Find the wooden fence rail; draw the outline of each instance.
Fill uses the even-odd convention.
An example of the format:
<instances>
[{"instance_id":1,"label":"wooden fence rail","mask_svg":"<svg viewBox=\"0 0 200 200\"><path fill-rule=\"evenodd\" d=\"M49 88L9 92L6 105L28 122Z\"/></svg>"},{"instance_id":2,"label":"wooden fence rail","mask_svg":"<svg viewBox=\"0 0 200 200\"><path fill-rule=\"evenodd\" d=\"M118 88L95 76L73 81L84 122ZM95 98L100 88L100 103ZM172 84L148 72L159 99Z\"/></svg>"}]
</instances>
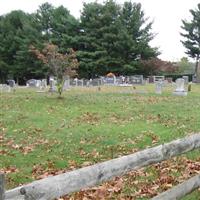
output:
<instances>
[{"instance_id":1,"label":"wooden fence rail","mask_svg":"<svg viewBox=\"0 0 200 200\"><path fill-rule=\"evenodd\" d=\"M200 148L200 133L193 135L164 144L154 147L140 151L130 155L121 157L76 170L58 175L42 179L23 186L22 187L18 187L12 190L6 191L5 196L5 200L25 200L49 200L57 198L80 190L89 187L97 185L104 181L110 180L111 178L125 174L129 171L138 169L145 166L159 162L184 153L196 149Z\"/></svg>"},{"instance_id":2,"label":"wooden fence rail","mask_svg":"<svg viewBox=\"0 0 200 200\"><path fill-rule=\"evenodd\" d=\"M199 188L200 186L200 174L197 175L182 183L164 192L153 198L151 199L154 200L170 200L179 199L190 193L195 190Z\"/></svg>"},{"instance_id":3,"label":"wooden fence rail","mask_svg":"<svg viewBox=\"0 0 200 200\"><path fill-rule=\"evenodd\" d=\"M5 175L4 174L0 174L0 200L4 200L5 198Z\"/></svg>"}]
</instances>

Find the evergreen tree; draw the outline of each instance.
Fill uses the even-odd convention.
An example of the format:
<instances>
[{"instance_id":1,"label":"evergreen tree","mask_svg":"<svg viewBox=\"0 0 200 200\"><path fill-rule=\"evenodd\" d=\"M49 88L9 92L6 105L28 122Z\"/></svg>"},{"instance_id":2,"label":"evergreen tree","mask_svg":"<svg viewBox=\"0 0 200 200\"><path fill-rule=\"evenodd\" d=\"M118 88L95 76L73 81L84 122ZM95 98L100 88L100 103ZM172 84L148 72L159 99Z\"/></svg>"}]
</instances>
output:
<instances>
[{"instance_id":1,"label":"evergreen tree","mask_svg":"<svg viewBox=\"0 0 200 200\"><path fill-rule=\"evenodd\" d=\"M79 42L83 45L79 48L80 70L80 74L84 76L87 74L90 78L96 75L104 75L109 72L112 72L116 74L131 74L137 70L138 64L140 59L147 59L151 57L155 57L158 53L157 49L149 47L149 43L153 38L153 34L150 32L152 24L147 22L141 9L141 5L129 2L125 2L123 6L117 5L114 1L110 0L102 4L94 3L84 4L84 8L81 17L81 23L82 31L80 34L81 41Z\"/></svg>"},{"instance_id":2,"label":"evergreen tree","mask_svg":"<svg viewBox=\"0 0 200 200\"><path fill-rule=\"evenodd\" d=\"M28 79L33 78L41 78L48 75L48 71L43 63L35 59L29 50L31 45L40 50L44 49L44 44L50 42L58 46L59 53L63 54L71 48L77 51L77 55L80 65L78 73L80 77L93 78L111 72L117 74L122 74L126 75L141 72L140 61L158 56L158 50L149 46L149 42L153 39L154 35L151 32L152 23L145 16L140 4L126 2L122 5L117 5L114 0L109 0L102 4L96 2L85 4L81 15L80 22L72 16L68 10L62 6L56 8L48 3L42 4L39 8L36 13L28 14L21 11L14 11L4 16L0 16L0 38L1 42L0 51L0 64L1 80L8 78L7 74L11 74L15 79L19 79L23 82Z\"/></svg>"},{"instance_id":3,"label":"evergreen tree","mask_svg":"<svg viewBox=\"0 0 200 200\"><path fill-rule=\"evenodd\" d=\"M186 53L191 57L195 59L196 59L195 75L196 75L198 81L200 82L200 70L198 66L200 58L200 4L198 4L197 7L197 9L191 10L190 11L192 18L190 22L185 20L181 20L183 24L182 29L186 32L181 34L185 39L186 40L182 41L183 44L187 50Z\"/></svg>"},{"instance_id":4,"label":"evergreen tree","mask_svg":"<svg viewBox=\"0 0 200 200\"><path fill-rule=\"evenodd\" d=\"M67 48L70 48L73 44L75 47L76 43L73 41L78 32L78 28L79 22L70 14L69 10L68 10L62 6L61 6L57 8L53 7L50 3L45 3L40 6L35 15L35 20L43 37L44 43L47 42L52 42L57 45L59 46L60 51L65 52Z\"/></svg>"},{"instance_id":5,"label":"evergreen tree","mask_svg":"<svg viewBox=\"0 0 200 200\"><path fill-rule=\"evenodd\" d=\"M44 48L43 44L51 40L53 43L58 44L61 52L66 52L68 48L72 47L72 46L77 44L74 40L76 33L78 29L78 21L72 16L70 14L68 10L61 6L55 9L51 4L46 3L41 5L37 13L27 14L22 11L14 11L4 16L0 16L0 37L1 41L0 54L0 77L3 82L10 77L20 81L20 83L25 83L25 81L31 78L42 78L48 75L48 71L43 63L35 58L29 51L31 45L33 45L40 50Z\"/></svg>"}]
</instances>

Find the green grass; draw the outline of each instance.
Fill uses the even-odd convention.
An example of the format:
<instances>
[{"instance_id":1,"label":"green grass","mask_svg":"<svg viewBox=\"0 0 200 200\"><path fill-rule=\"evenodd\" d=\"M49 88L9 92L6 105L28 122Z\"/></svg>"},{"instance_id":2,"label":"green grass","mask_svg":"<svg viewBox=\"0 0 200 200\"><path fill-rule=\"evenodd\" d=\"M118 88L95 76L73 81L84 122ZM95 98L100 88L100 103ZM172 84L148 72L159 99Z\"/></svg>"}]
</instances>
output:
<instances>
[{"instance_id":1,"label":"green grass","mask_svg":"<svg viewBox=\"0 0 200 200\"><path fill-rule=\"evenodd\" d=\"M0 149L0 168L2 171L11 170L7 175L7 188L15 187L20 184L30 182L34 180L36 176L50 170L68 169L73 166L80 167L86 162L94 163L106 160L133 152L133 149L143 149L147 147L171 141L177 138L183 137L193 132L200 132L200 86L193 86L192 91L187 97L172 96L172 88L165 88L163 95L155 95L153 86L138 86L137 90L147 90L148 94L131 94L132 88L102 87L101 91L97 91L97 88L82 88L73 89L64 93L64 99L57 99L55 93L54 95L39 93L30 89L19 89L14 93L1 93L0 100L1 109L0 112L0 131L1 136L0 140L1 144ZM186 154L187 157L194 160L199 158L199 151ZM157 142L152 144L152 136L156 136ZM196 191L193 196L195 200ZM37 168L37 172L33 171Z\"/></svg>"}]
</instances>

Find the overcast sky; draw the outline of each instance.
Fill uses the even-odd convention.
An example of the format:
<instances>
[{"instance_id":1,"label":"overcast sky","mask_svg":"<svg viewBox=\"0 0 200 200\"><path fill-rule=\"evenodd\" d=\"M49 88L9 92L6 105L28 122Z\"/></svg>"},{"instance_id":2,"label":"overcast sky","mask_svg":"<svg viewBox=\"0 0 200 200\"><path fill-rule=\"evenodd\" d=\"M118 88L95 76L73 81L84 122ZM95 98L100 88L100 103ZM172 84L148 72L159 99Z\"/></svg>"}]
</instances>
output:
<instances>
[{"instance_id":1,"label":"overcast sky","mask_svg":"<svg viewBox=\"0 0 200 200\"><path fill-rule=\"evenodd\" d=\"M145 11L146 16L150 17L151 20L154 20L153 32L158 34L155 38L151 43L152 46L156 46L160 48L161 53L160 58L165 60L176 61L182 57L187 55L183 54L185 50L180 41L182 39L180 35L182 22L180 21L183 19L190 19L189 9L193 9L197 7L199 0L132 0L132 2L141 2L143 10ZM82 9L83 2L93 2L93 0L0 0L0 15L5 14L13 10L21 9L22 10L29 13L36 11L38 8L38 6L45 2L48 2L57 7L57 6L62 5L70 10L71 14L78 18ZM115 0L119 3L123 3L123 0ZM98 2L103 2L103 0L98 0Z\"/></svg>"}]
</instances>

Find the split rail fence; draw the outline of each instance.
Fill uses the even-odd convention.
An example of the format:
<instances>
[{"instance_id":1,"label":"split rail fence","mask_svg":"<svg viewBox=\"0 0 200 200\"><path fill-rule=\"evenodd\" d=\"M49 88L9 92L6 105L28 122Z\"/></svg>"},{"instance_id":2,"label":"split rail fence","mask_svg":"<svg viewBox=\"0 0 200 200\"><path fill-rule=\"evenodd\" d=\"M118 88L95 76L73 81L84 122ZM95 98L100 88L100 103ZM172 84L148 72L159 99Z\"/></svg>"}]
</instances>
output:
<instances>
[{"instance_id":1,"label":"split rail fence","mask_svg":"<svg viewBox=\"0 0 200 200\"><path fill-rule=\"evenodd\" d=\"M6 191L5 190L5 178L4 174L0 174L0 200L51 200L80 190L86 188L94 186L111 179L116 176L120 176L132 170L136 170L142 167L163 161L169 159L173 157L196 149L200 149L200 133L194 134L181 139L175 140L169 143L164 144L137 152L133 154L114 159L76 170L58 175L49 177ZM190 179L175 187L153 198L153 200L165 200L179 199L186 195L190 193L194 190L200 187L200 173Z\"/></svg>"}]
</instances>

